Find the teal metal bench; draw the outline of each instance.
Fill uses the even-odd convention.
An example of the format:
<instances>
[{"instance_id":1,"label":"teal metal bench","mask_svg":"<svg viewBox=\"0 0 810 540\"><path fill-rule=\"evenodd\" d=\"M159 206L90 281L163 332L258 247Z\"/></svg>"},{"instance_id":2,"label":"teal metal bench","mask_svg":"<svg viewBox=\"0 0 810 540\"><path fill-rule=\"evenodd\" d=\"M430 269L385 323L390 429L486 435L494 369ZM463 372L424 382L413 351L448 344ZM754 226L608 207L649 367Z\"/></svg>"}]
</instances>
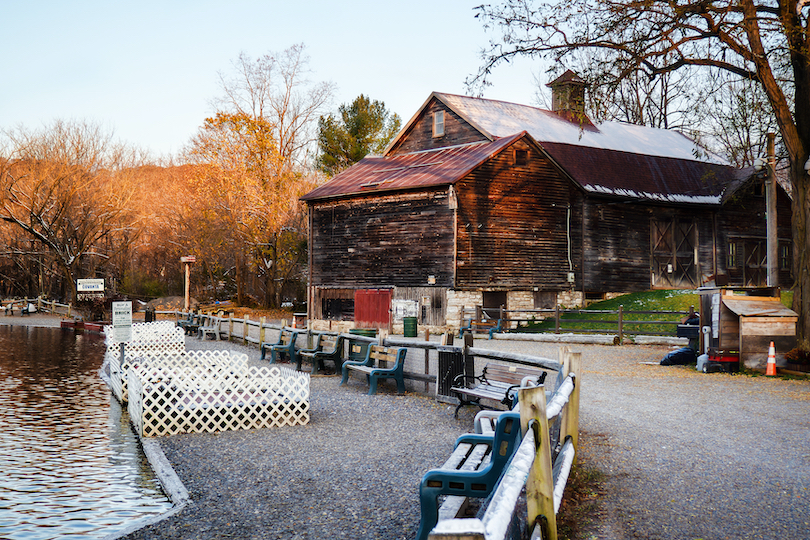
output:
<instances>
[{"instance_id":1,"label":"teal metal bench","mask_svg":"<svg viewBox=\"0 0 810 540\"><path fill-rule=\"evenodd\" d=\"M397 390L400 394L405 392L404 377L404 366L407 348L391 348L371 344L368 348L365 360L361 361L345 361L342 366L342 377L341 386L347 384L350 370L365 374L369 385L369 395L375 395L379 379L392 378L396 380Z\"/></svg>"},{"instance_id":2,"label":"teal metal bench","mask_svg":"<svg viewBox=\"0 0 810 540\"><path fill-rule=\"evenodd\" d=\"M490 340L493 338L494 333L498 333L503 331L503 322L501 318L496 321L492 319L486 320L479 320L467 319L465 325L462 326L459 331L459 338L462 338L465 330L472 333L478 333L487 332Z\"/></svg>"},{"instance_id":3,"label":"teal metal bench","mask_svg":"<svg viewBox=\"0 0 810 540\"><path fill-rule=\"evenodd\" d=\"M177 326L183 329L186 335L196 335L198 331L200 324L201 315L189 311L187 317L178 321Z\"/></svg>"},{"instance_id":4,"label":"teal metal bench","mask_svg":"<svg viewBox=\"0 0 810 540\"><path fill-rule=\"evenodd\" d=\"M298 331L285 328L281 330L278 341L274 344L264 343L261 346L261 360L265 360L267 350L271 352L270 363L276 363L276 355L280 360L283 353L288 355L291 363L295 363L297 359L296 341L298 336Z\"/></svg>"},{"instance_id":5,"label":"teal metal bench","mask_svg":"<svg viewBox=\"0 0 810 540\"><path fill-rule=\"evenodd\" d=\"M420 486L421 521L416 540L427 540L429 533L436 525L440 519L454 519L462 509L459 501L464 501L468 498L485 498L490 495L510 461L521 441L520 414L515 412L505 412L498 417L494 434L466 434L457 439L454 452L441 468L429 471L423 476ZM439 495L447 495L449 500L440 508Z\"/></svg>"},{"instance_id":6,"label":"teal metal bench","mask_svg":"<svg viewBox=\"0 0 810 540\"><path fill-rule=\"evenodd\" d=\"M343 338L337 335L322 334L318 334L315 344L312 348L299 350L296 365L296 369L300 371L303 359L309 360L312 364L311 374L314 375L324 368L324 360L329 360L335 363L335 373L341 372L343 363Z\"/></svg>"}]
</instances>

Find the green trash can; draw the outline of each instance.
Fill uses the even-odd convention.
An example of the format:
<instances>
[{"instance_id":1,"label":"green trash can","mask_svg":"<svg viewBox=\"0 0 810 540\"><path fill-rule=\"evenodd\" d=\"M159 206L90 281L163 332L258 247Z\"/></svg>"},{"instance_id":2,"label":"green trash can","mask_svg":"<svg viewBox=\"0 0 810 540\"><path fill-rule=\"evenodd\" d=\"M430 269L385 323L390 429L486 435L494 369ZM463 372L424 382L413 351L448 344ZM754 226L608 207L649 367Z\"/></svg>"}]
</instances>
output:
<instances>
[{"instance_id":1,"label":"green trash can","mask_svg":"<svg viewBox=\"0 0 810 540\"><path fill-rule=\"evenodd\" d=\"M348 359L351 361L362 361L366 358L369 342L356 342L352 341L349 348ZM354 328L349 330L350 333L366 337L377 337L377 329Z\"/></svg>"},{"instance_id":2,"label":"green trash can","mask_svg":"<svg viewBox=\"0 0 810 540\"><path fill-rule=\"evenodd\" d=\"M403 317L404 331L404 337L417 337L417 317Z\"/></svg>"}]
</instances>

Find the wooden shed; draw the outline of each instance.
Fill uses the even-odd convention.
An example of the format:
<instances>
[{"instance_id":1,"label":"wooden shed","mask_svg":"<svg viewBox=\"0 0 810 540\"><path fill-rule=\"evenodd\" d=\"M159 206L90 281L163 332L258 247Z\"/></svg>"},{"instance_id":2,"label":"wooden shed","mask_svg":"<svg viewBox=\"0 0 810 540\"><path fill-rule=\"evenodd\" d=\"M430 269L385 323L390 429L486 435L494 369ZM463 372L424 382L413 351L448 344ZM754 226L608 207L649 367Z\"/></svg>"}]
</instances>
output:
<instances>
[{"instance_id":1,"label":"wooden shed","mask_svg":"<svg viewBox=\"0 0 810 540\"><path fill-rule=\"evenodd\" d=\"M701 327L705 329L702 335L701 350L705 350L707 338L710 357L727 360L738 357L741 367L762 370L766 368L770 342L774 342L777 366L785 366L785 353L796 347L796 331L797 313L782 304L778 288L712 288L700 288L701 298Z\"/></svg>"}]
</instances>

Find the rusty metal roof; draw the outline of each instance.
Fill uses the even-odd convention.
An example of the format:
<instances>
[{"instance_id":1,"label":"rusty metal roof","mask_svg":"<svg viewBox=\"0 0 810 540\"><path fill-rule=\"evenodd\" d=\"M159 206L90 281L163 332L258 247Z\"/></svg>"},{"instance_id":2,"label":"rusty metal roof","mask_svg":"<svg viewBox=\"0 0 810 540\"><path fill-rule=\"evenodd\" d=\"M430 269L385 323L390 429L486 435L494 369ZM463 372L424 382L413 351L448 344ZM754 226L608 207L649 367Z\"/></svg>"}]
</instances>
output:
<instances>
[{"instance_id":1,"label":"rusty metal roof","mask_svg":"<svg viewBox=\"0 0 810 540\"><path fill-rule=\"evenodd\" d=\"M540 144L565 172L585 190L591 193L669 203L705 204L716 205L722 202L724 192L731 186L739 184L739 170L720 164L588 147L568 144L541 142Z\"/></svg>"},{"instance_id":2,"label":"rusty metal roof","mask_svg":"<svg viewBox=\"0 0 810 540\"><path fill-rule=\"evenodd\" d=\"M388 191L413 189L452 184L464 177L475 168L523 136L527 136L526 132L522 132L491 142L487 141L438 149L384 157L367 157L334 177L330 181L301 197L303 201Z\"/></svg>"}]
</instances>

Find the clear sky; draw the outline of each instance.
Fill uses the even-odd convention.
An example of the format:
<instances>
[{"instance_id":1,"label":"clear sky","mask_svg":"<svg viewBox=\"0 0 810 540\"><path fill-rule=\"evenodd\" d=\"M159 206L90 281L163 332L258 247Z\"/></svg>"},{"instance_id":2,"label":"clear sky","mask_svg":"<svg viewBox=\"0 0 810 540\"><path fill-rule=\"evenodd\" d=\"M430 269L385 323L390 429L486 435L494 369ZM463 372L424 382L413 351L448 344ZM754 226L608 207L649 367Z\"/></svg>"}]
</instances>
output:
<instances>
[{"instance_id":1,"label":"clear sky","mask_svg":"<svg viewBox=\"0 0 810 540\"><path fill-rule=\"evenodd\" d=\"M180 151L212 111L211 100L221 94L218 72L228 73L241 51L254 58L269 52L279 52L297 43L305 44L314 81L332 81L337 87L333 109L362 93L385 104L407 122L433 91L468 94L463 81L481 65L480 51L491 39L472 9L482 0L338 1L314 0L141 0L133 3L108 0L0 0L0 130L22 125L35 130L57 119L93 121L113 130L117 138L161 156ZM527 60L498 67L483 97L536 105L534 81L542 66Z\"/></svg>"}]
</instances>

